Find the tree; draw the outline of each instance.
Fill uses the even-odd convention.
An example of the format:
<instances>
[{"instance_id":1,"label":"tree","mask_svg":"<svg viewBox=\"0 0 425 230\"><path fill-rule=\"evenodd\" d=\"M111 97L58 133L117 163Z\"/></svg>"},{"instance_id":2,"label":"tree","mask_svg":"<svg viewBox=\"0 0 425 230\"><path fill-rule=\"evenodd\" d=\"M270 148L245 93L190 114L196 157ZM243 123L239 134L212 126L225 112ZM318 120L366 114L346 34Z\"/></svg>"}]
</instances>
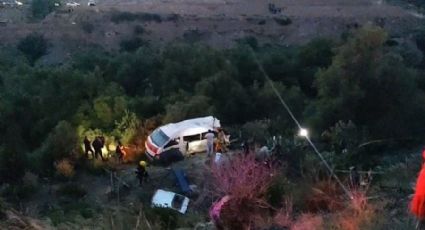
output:
<instances>
[{"instance_id":1,"label":"tree","mask_svg":"<svg viewBox=\"0 0 425 230\"><path fill-rule=\"evenodd\" d=\"M384 44L386 40L386 34L381 28L367 27L360 30L339 49L329 68L320 71L317 75L318 99L315 103L315 109L309 108L306 113L316 113L313 122L322 131L340 120L350 120L362 127L368 127L373 137L398 137L409 136L415 133L420 133L423 119L418 119L416 115L424 112L420 104L425 103L423 92L419 91L416 82L416 73L404 65L402 56L384 50Z\"/></svg>"},{"instance_id":2,"label":"tree","mask_svg":"<svg viewBox=\"0 0 425 230\"><path fill-rule=\"evenodd\" d=\"M24 175L26 170L27 164L27 158L25 152L24 144L21 135L19 127L10 120L8 126L6 129L5 137L2 145L0 145L0 183L10 183L15 184L19 182Z\"/></svg>"},{"instance_id":3,"label":"tree","mask_svg":"<svg viewBox=\"0 0 425 230\"><path fill-rule=\"evenodd\" d=\"M55 5L54 4L58 1L52 0L33 0L31 3L31 12L33 17L37 19L42 19L54 10Z\"/></svg>"},{"instance_id":4,"label":"tree","mask_svg":"<svg viewBox=\"0 0 425 230\"><path fill-rule=\"evenodd\" d=\"M70 123L65 121L60 121L56 126L50 133L40 148L33 152L30 157L32 166L38 173L43 174L52 174L54 167L54 163L67 157L75 157L78 152L79 154L79 147L78 143L79 141L77 131Z\"/></svg>"},{"instance_id":5,"label":"tree","mask_svg":"<svg viewBox=\"0 0 425 230\"><path fill-rule=\"evenodd\" d=\"M34 64L38 59L46 54L47 54L48 44L47 40L45 39L43 35L34 33L26 36L26 37L19 41L17 47L27 58L31 65L35 65Z\"/></svg>"}]
</instances>

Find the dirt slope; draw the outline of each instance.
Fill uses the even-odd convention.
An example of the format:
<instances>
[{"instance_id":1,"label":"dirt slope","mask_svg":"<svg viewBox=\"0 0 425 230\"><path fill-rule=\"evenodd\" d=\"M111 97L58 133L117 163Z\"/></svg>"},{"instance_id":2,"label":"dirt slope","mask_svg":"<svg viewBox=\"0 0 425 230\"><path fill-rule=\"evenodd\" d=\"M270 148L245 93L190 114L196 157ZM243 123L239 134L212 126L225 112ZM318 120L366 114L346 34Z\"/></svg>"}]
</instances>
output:
<instances>
[{"instance_id":1,"label":"dirt slope","mask_svg":"<svg viewBox=\"0 0 425 230\"><path fill-rule=\"evenodd\" d=\"M35 23L29 23L25 20L27 13L24 6L21 10L4 8L0 10L0 20L5 18L11 22L0 24L0 40L4 43L13 44L22 37L32 32L44 33L53 45L50 54L52 60L60 60L67 57L73 51L94 45L100 45L108 49L119 49L119 41L134 37L134 25L142 25L146 31L141 37L157 44L163 44L174 40L195 41L200 41L215 47L228 47L233 45L235 40L248 36L253 36L263 43L297 44L304 43L314 37L339 37L343 31L369 23L377 24L388 30L392 35L403 36L423 24L423 16L396 6L389 5L380 0L358 0L354 1L338 0L277 0L273 1L255 0L127 0L120 1L109 0L98 1L96 7L88 7L86 1L81 1L81 5L70 12L64 7L51 14L42 21ZM117 24L110 21L111 12L118 12L148 13L157 14L165 18L175 13L180 17L176 20L165 20L161 22L145 21L136 21ZM274 18L290 18L290 25L279 25ZM268 7L268 3L274 3L277 8L281 8L281 12L273 14ZM83 29L88 24L94 27L90 33Z\"/></svg>"}]
</instances>

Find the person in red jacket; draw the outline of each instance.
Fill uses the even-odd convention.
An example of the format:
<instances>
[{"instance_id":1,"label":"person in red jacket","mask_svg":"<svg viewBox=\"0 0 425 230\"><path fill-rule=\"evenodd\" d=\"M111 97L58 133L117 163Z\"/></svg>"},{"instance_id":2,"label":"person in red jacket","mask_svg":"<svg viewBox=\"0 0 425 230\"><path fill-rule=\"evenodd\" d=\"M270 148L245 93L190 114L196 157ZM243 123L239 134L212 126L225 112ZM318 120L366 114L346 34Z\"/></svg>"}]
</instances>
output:
<instances>
[{"instance_id":1,"label":"person in red jacket","mask_svg":"<svg viewBox=\"0 0 425 230\"><path fill-rule=\"evenodd\" d=\"M410 210L418 219L418 223L416 227L417 230L421 230L425 229L425 163L424 165L425 157L425 149L422 153L422 157L423 159L421 169L418 176L415 189L415 192L410 204Z\"/></svg>"}]
</instances>

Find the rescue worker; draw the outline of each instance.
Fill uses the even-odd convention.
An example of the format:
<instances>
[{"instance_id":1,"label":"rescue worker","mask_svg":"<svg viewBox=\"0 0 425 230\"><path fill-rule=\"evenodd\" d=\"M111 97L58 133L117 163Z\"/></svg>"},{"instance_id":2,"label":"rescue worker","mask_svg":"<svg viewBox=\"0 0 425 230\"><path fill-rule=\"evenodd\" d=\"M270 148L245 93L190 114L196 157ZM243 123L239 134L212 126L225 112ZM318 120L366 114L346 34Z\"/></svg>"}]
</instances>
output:
<instances>
[{"instance_id":1,"label":"rescue worker","mask_svg":"<svg viewBox=\"0 0 425 230\"><path fill-rule=\"evenodd\" d=\"M147 163L144 161L140 161L138 166L136 170L136 175L139 181L139 185L142 186L143 182L143 181L147 181L149 179L149 175L146 168L147 167Z\"/></svg>"},{"instance_id":2,"label":"rescue worker","mask_svg":"<svg viewBox=\"0 0 425 230\"><path fill-rule=\"evenodd\" d=\"M212 130L208 130L207 134L205 134L205 138L207 139L207 146L206 150L207 154L208 157L212 155L214 150L214 138L215 136Z\"/></svg>"},{"instance_id":3,"label":"rescue worker","mask_svg":"<svg viewBox=\"0 0 425 230\"><path fill-rule=\"evenodd\" d=\"M103 137L103 142L101 136L97 136L93 142L92 141L92 145L94 149L94 154L96 159L98 159L99 154L103 162L104 160L102 153L102 149L104 145L104 139Z\"/></svg>"},{"instance_id":4,"label":"rescue worker","mask_svg":"<svg viewBox=\"0 0 425 230\"><path fill-rule=\"evenodd\" d=\"M83 144L84 142L84 146L86 158L90 157L89 156L88 153L91 152L91 154L93 157L94 159L94 152L92 148L91 149L91 144L87 136L85 136L84 139Z\"/></svg>"},{"instance_id":5,"label":"rescue worker","mask_svg":"<svg viewBox=\"0 0 425 230\"><path fill-rule=\"evenodd\" d=\"M219 128L218 130L217 141L218 146L220 146L220 150L222 150L219 152L225 152L223 153L227 152L226 141L226 136L223 130L224 129Z\"/></svg>"},{"instance_id":6,"label":"rescue worker","mask_svg":"<svg viewBox=\"0 0 425 230\"><path fill-rule=\"evenodd\" d=\"M425 229L425 164L423 163L417 179L414 196L413 197L410 204L410 209L411 213L415 215L417 217L418 221L416 228L417 230L421 230ZM424 163L425 157L425 149L422 154L423 161Z\"/></svg>"},{"instance_id":7,"label":"rescue worker","mask_svg":"<svg viewBox=\"0 0 425 230\"><path fill-rule=\"evenodd\" d=\"M117 144L116 151L115 151L118 158L118 162L121 163L122 163L123 159L126 154L124 148L124 147L120 141L118 141Z\"/></svg>"}]
</instances>

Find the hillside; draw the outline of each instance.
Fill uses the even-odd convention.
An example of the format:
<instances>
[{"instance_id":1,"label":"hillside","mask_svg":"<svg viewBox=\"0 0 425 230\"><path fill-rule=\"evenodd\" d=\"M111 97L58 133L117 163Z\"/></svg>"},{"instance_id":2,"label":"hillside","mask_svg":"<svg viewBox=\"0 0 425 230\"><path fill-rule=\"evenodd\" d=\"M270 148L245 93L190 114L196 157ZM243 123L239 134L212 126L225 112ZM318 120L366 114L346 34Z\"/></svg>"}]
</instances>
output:
<instances>
[{"instance_id":1,"label":"hillside","mask_svg":"<svg viewBox=\"0 0 425 230\"><path fill-rule=\"evenodd\" d=\"M369 23L384 27L394 37L406 37L423 23L421 16L398 6L389 5L381 0L362 0L351 2L343 0L290 0L274 1L275 8L281 8L280 12L271 12L268 7L268 2L260 0L198 0L177 0L159 1L155 0L131 1L106 1L98 1L97 6L89 7L83 0L80 6L75 7L59 6L45 18L38 22L32 22L28 18L30 14L28 4L21 7L8 7L0 8L0 21L5 21L0 28L0 39L3 44L14 44L21 38L32 32L44 34L52 44L48 63L64 59L77 50L82 50L86 47L101 46L105 48L114 50L119 49L120 42L138 37L155 45L162 45L172 41L201 42L216 47L224 48L232 46L236 40L248 37L256 37L260 43L275 43L284 45L297 44L303 44L312 39L318 37L338 38L341 34ZM114 23L110 20L115 16L119 18L121 14L131 12L134 18L126 19ZM152 20L151 15L155 15L161 20ZM143 28L136 32L136 28Z\"/></svg>"}]
</instances>

